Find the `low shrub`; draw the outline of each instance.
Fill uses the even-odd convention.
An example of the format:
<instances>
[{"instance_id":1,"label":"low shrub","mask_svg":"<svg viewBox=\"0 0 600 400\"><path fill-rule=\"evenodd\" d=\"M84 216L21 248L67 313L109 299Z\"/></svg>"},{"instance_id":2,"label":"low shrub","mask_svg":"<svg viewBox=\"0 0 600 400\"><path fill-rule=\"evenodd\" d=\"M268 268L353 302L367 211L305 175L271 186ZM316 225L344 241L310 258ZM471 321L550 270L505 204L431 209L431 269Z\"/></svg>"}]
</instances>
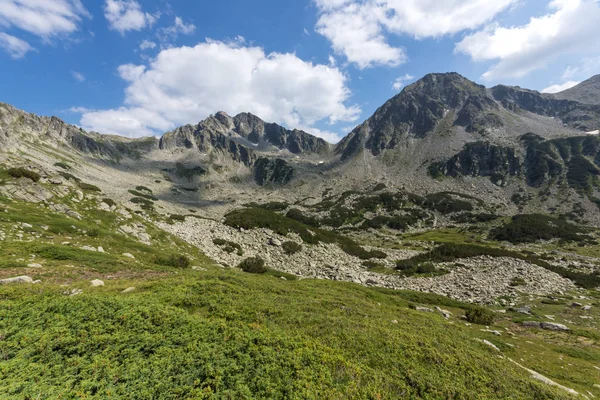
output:
<instances>
[{"instance_id":1,"label":"low shrub","mask_svg":"<svg viewBox=\"0 0 600 400\"><path fill-rule=\"evenodd\" d=\"M38 173L29 170L25 168L20 167L18 168L12 168L8 169L8 174L12 177L16 179L17 178L28 178L35 182L39 181L41 177Z\"/></svg>"},{"instance_id":2,"label":"low shrub","mask_svg":"<svg viewBox=\"0 0 600 400\"><path fill-rule=\"evenodd\" d=\"M299 235L305 243L313 244L324 243L335 243L339 245L342 250L348 254L364 259L377 258L386 258L385 253L375 251L371 252L366 250L349 238L334 232L312 227L295 220L261 208L245 208L232 211L226 215L224 223L229 226L236 228L250 229L259 228L265 228L270 229L279 234L285 236L289 233L293 232Z\"/></svg>"},{"instance_id":3,"label":"low shrub","mask_svg":"<svg viewBox=\"0 0 600 400\"><path fill-rule=\"evenodd\" d=\"M110 207L116 207L117 205L115 201L109 198L105 198L101 200L103 201L102 202L106 204Z\"/></svg>"},{"instance_id":4,"label":"low shrub","mask_svg":"<svg viewBox=\"0 0 600 400\"><path fill-rule=\"evenodd\" d=\"M515 244L533 242L540 240L560 239L568 241L580 241L592 239L588 236L584 235L585 229L562 219L540 214L523 214L512 217L510 222L494 229L490 233L489 238L494 240L507 241Z\"/></svg>"},{"instance_id":5,"label":"low shrub","mask_svg":"<svg viewBox=\"0 0 600 400\"><path fill-rule=\"evenodd\" d=\"M486 308L482 307L474 307L466 311L465 316L467 321L475 324L488 326L493 324L495 319L494 313L490 310Z\"/></svg>"},{"instance_id":6,"label":"low shrub","mask_svg":"<svg viewBox=\"0 0 600 400\"><path fill-rule=\"evenodd\" d=\"M241 262L237 267L241 269L245 272L258 274L262 274L267 272L268 270L263 259L259 257L250 257L252 258L247 258Z\"/></svg>"},{"instance_id":7,"label":"low shrub","mask_svg":"<svg viewBox=\"0 0 600 400\"><path fill-rule=\"evenodd\" d=\"M146 199L154 201L159 201L157 200L159 199L154 196L153 195L138 191L139 190L128 190L129 193L137 197L141 197Z\"/></svg>"},{"instance_id":8,"label":"low shrub","mask_svg":"<svg viewBox=\"0 0 600 400\"><path fill-rule=\"evenodd\" d=\"M286 254L291 255L295 254L302 250L302 245L292 241L287 241L282 244L282 248Z\"/></svg>"},{"instance_id":9,"label":"low shrub","mask_svg":"<svg viewBox=\"0 0 600 400\"><path fill-rule=\"evenodd\" d=\"M72 168L66 163L62 162L58 162L53 165L60 168L61 168L65 170L69 170Z\"/></svg>"},{"instance_id":10,"label":"low shrub","mask_svg":"<svg viewBox=\"0 0 600 400\"><path fill-rule=\"evenodd\" d=\"M141 191L145 191L149 193L149 194L153 194L153 191L150 189L144 186L136 186L136 190Z\"/></svg>"},{"instance_id":11,"label":"low shrub","mask_svg":"<svg viewBox=\"0 0 600 400\"><path fill-rule=\"evenodd\" d=\"M154 260L155 264L169 267L178 268L184 269L190 267L190 262L189 258L184 255L169 255L167 256L156 256Z\"/></svg>"},{"instance_id":12,"label":"low shrub","mask_svg":"<svg viewBox=\"0 0 600 400\"><path fill-rule=\"evenodd\" d=\"M218 238L214 238L216 239L213 239L213 244L222 247L224 252L231 253L235 252L240 256L244 255L243 254L243 250L241 246L237 243L230 241Z\"/></svg>"},{"instance_id":13,"label":"low shrub","mask_svg":"<svg viewBox=\"0 0 600 400\"><path fill-rule=\"evenodd\" d=\"M74 182L78 183L82 182L80 181L82 180L69 173L62 171L61 171L57 173L66 179L74 181Z\"/></svg>"},{"instance_id":14,"label":"low shrub","mask_svg":"<svg viewBox=\"0 0 600 400\"><path fill-rule=\"evenodd\" d=\"M172 214L169 217L170 219L174 221L185 222L185 217L184 215Z\"/></svg>"},{"instance_id":15,"label":"low shrub","mask_svg":"<svg viewBox=\"0 0 600 400\"><path fill-rule=\"evenodd\" d=\"M83 190L85 191L96 192L101 192L101 189L98 187L94 185L83 182L78 182L78 186Z\"/></svg>"}]
</instances>

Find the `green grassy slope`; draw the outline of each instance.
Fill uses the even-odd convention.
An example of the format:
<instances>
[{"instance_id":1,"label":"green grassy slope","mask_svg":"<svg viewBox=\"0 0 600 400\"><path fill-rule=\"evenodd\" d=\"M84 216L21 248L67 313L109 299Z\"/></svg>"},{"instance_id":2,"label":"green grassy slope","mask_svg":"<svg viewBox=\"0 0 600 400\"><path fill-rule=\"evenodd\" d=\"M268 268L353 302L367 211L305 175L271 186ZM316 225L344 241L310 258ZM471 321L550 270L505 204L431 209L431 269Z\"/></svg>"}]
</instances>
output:
<instances>
[{"instance_id":1,"label":"green grassy slope","mask_svg":"<svg viewBox=\"0 0 600 400\"><path fill-rule=\"evenodd\" d=\"M544 333L523 331L519 337L522 341L481 331L485 326L468 326L460 318L470 306L439 296L362 287L351 283L310 280L285 280L269 275L257 275L217 267L195 248L159 230L138 215L125 220L116 213L98 210L93 195L80 203L68 204L86 217L81 222L43 207L0 197L0 229L4 236L0 243L0 279L24 274L43 281L38 284L0 284L0 399L96 399L117 398L140 399L272 399L391 399L395 398L456 399L553 399L570 398L566 392L538 382L506 358L511 357L531 368L537 367L557 382L582 392L589 390L598 395L592 370L600 353L592 330L552 335L553 343L572 342L565 354L557 344L543 353L535 350L549 339ZM150 247L117 232L122 223L143 225L154 241ZM156 261L170 254L187 256L196 269L168 267ZM447 308L454 313L449 321L437 313L424 313L410 309L416 305ZM515 328L511 315L498 321L495 329ZM552 362L561 355L575 368L562 370ZM488 339L501 348L500 354L481 342ZM90 287L91 279L104 279L105 287ZM81 246L103 247L106 253L83 250ZM83 294L68 296L74 288L83 290ZM121 293L127 287L135 287L132 293ZM518 357L522 349L526 351L523 362ZM32 262L40 264L42 268L27 267ZM135 259L122 255L131 252Z\"/></svg>"}]
</instances>

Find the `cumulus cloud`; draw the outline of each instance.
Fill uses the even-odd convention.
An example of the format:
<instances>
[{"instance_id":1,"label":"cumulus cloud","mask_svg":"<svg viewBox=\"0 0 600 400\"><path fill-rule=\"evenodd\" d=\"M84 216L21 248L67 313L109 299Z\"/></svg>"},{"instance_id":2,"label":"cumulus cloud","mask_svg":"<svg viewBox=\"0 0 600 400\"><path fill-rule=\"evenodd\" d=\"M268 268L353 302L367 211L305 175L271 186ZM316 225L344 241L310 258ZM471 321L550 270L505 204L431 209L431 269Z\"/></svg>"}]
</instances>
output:
<instances>
[{"instance_id":1,"label":"cumulus cloud","mask_svg":"<svg viewBox=\"0 0 600 400\"><path fill-rule=\"evenodd\" d=\"M176 40L179 34L190 35L194 33L196 29L196 25L189 23L185 23L180 17L176 17L173 25L168 27L158 29L157 36L163 44L163 46L168 47L170 43Z\"/></svg>"},{"instance_id":2,"label":"cumulus cloud","mask_svg":"<svg viewBox=\"0 0 600 400\"><path fill-rule=\"evenodd\" d=\"M30 51L34 50L34 48L30 46L28 42L13 36L0 32L0 47L6 51L13 59L18 59L22 58Z\"/></svg>"},{"instance_id":3,"label":"cumulus cloud","mask_svg":"<svg viewBox=\"0 0 600 400\"><path fill-rule=\"evenodd\" d=\"M397 78L394 82L392 86L393 91L398 91L407 84L405 83L414 79L414 76L413 76L409 74L404 74L406 75Z\"/></svg>"},{"instance_id":4,"label":"cumulus cloud","mask_svg":"<svg viewBox=\"0 0 600 400\"><path fill-rule=\"evenodd\" d=\"M81 73L80 72L72 71L73 78L79 82L84 82L86 80L85 76Z\"/></svg>"},{"instance_id":5,"label":"cumulus cloud","mask_svg":"<svg viewBox=\"0 0 600 400\"><path fill-rule=\"evenodd\" d=\"M542 90L542 93L558 93L571 88L582 82L578 81L567 81L566 83L560 84L552 85Z\"/></svg>"},{"instance_id":6,"label":"cumulus cloud","mask_svg":"<svg viewBox=\"0 0 600 400\"><path fill-rule=\"evenodd\" d=\"M268 121L281 123L291 128L300 127L310 132L321 133L311 128L316 122L325 120L332 124L341 121L356 121L361 110L356 106L346 104L351 94L346 85L346 76L336 68L303 61L294 54L284 53L265 54L263 48L209 40L192 47L186 46L162 50L149 65L121 65L118 70L120 77L127 82L124 106L109 110L82 110L81 125L87 129L135 137L162 133L179 125L196 122L220 110L233 114L246 111L253 113ZM332 140L330 134L321 132L322 136Z\"/></svg>"},{"instance_id":7,"label":"cumulus cloud","mask_svg":"<svg viewBox=\"0 0 600 400\"><path fill-rule=\"evenodd\" d=\"M109 24L110 28L117 31L123 35L128 31L138 31L151 26L156 22L156 17L143 11L141 6L136 0L106 0L104 10L104 14Z\"/></svg>"},{"instance_id":8,"label":"cumulus cloud","mask_svg":"<svg viewBox=\"0 0 600 400\"><path fill-rule=\"evenodd\" d=\"M579 61L577 64L568 66L565 70L563 74L562 78L571 80L574 77L578 77L582 79L586 79L593 75L600 73L600 57L586 57Z\"/></svg>"},{"instance_id":9,"label":"cumulus cloud","mask_svg":"<svg viewBox=\"0 0 600 400\"><path fill-rule=\"evenodd\" d=\"M467 54L475 61L499 60L499 62L482 75L484 79L515 78L523 77L533 71L544 67L558 57L568 54L577 54L593 52L598 52L597 29L600 18L600 4L595 0L554 0L549 3L549 13L541 17L531 18L526 25L511 27L504 27L497 24L491 24L480 31L467 36L455 46L455 52Z\"/></svg>"},{"instance_id":10,"label":"cumulus cloud","mask_svg":"<svg viewBox=\"0 0 600 400\"><path fill-rule=\"evenodd\" d=\"M361 69L377 65L396 66L406 61L407 57L404 49L389 44L386 34L409 35L417 39L453 34L468 29L475 29L488 22L496 15L519 0L447 0L443 2L436 0L314 0L321 14L317 23L316 31L328 39L337 53L345 55L349 62L354 63Z\"/></svg>"},{"instance_id":11,"label":"cumulus cloud","mask_svg":"<svg viewBox=\"0 0 600 400\"><path fill-rule=\"evenodd\" d=\"M139 46L140 50L145 51L143 50L153 49L157 47L156 43L148 40L143 40L140 44Z\"/></svg>"},{"instance_id":12,"label":"cumulus cloud","mask_svg":"<svg viewBox=\"0 0 600 400\"><path fill-rule=\"evenodd\" d=\"M0 26L17 28L40 37L48 41L55 36L68 35L78 30L83 17L90 17L90 15L79 0L54 0L50 1L32 0L2 0L0 7Z\"/></svg>"}]
</instances>

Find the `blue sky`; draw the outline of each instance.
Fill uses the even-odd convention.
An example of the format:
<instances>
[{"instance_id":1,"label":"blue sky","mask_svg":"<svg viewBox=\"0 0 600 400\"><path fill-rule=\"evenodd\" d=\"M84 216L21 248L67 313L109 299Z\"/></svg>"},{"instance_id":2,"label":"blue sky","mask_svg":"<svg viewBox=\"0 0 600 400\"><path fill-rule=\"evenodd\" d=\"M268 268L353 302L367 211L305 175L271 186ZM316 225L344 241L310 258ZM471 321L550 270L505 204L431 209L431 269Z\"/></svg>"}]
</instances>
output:
<instances>
[{"instance_id":1,"label":"blue sky","mask_svg":"<svg viewBox=\"0 0 600 400\"><path fill-rule=\"evenodd\" d=\"M185 123L195 123L220 110L233 114L247 110L268 121L303 129L335 142L406 85L430 72L456 71L488 87L500 83L556 92L600 72L600 44L596 37L600 20L600 3L596 0L261 0L223 0L218 2L183 0L0 0L0 100L39 115L54 115L86 129L134 137L163 133Z\"/></svg>"}]
</instances>

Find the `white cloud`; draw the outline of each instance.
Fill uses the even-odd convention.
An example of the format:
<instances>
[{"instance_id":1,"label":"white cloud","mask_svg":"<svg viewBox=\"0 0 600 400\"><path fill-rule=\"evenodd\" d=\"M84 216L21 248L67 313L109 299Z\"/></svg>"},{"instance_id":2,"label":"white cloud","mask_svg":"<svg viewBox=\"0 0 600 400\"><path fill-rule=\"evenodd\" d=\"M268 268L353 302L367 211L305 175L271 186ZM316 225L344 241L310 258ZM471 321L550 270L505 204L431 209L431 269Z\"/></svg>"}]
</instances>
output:
<instances>
[{"instance_id":1,"label":"white cloud","mask_svg":"<svg viewBox=\"0 0 600 400\"><path fill-rule=\"evenodd\" d=\"M119 67L119 74L127 83L125 103L122 107L110 110L88 110L82 114L81 123L85 128L101 132L137 136L159 134L183 124L196 122L220 110L233 114L246 111L253 113L268 121L281 123L291 128L302 127L317 134L328 135L311 128L318 121L326 120L330 123L356 120L360 112L359 107L346 105L351 93L346 85L346 76L336 68L303 61L294 54L271 53L267 55L262 48L208 40L193 47L186 46L162 50L148 66L127 64Z\"/></svg>"},{"instance_id":2,"label":"white cloud","mask_svg":"<svg viewBox=\"0 0 600 400\"><path fill-rule=\"evenodd\" d=\"M543 93L558 93L571 88L582 82L579 81L567 81L566 83L560 84L552 85L546 88L541 91Z\"/></svg>"},{"instance_id":3,"label":"white cloud","mask_svg":"<svg viewBox=\"0 0 600 400\"><path fill-rule=\"evenodd\" d=\"M157 47L156 43L148 40L143 40L139 46L140 50L145 51L143 50L153 49Z\"/></svg>"},{"instance_id":4,"label":"white cloud","mask_svg":"<svg viewBox=\"0 0 600 400\"><path fill-rule=\"evenodd\" d=\"M84 75L79 72L73 71L72 70L72 74L75 80L77 80L79 82L84 82L86 79Z\"/></svg>"},{"instance_id":5,"label":"white cloud","mask_svg":"<svg viewBox=\"0 0 600 400\"><path fill-rule=\"evenodd\" d=\"M0 48L2 48L14 59L18 59L22 58L30 51L34 50L34 48L30 46L28 42L2 32L0 32Z\"/></svg>"},{"instance_id":6,"label":"white cloud","mask_svg":"<svg viewBox=\"0 0 600 400\"><path fill-rule=\"evenodd\" d=\"M321 13L316 28L317 32L329 39L335 51L346 56L349 62L355 63L361 69L377 65L396 66L406 61L407 57L403 49L389 44L386 34L406 34L418 39L432 37L437 37L479 27L519 0L446 0L442 2L438 0L314 0Z\"/></svg>"},{"instance_id":7,"label":"white cloud","mask_svg":"<svg viewBox=\"0 0 600 400\"><path fill-rule=\"evenodd\" d=\"M345 55L349 62L354 63L362 69L376 65L398 66L407 59L404 49L393 47L386 43L386 39L382 31L381 20L385 10L375 4L369 3L362 4L352 3L338 9L324 13L319 19L316 27L316 31L330 40L333 48L336 53Z\"/></svg>"},{"instance_id":8,"label":"white cloud","mask_svg":"<svg viewBox=\"0 0 600 400\"><path fill-rule=\"evenodd\" d=\"M190 35L194 33L196 28L193 24L189 23L189 24L184 23L180 17L176 17L173 25L168 27L162 28L157 31L157 36L163 44L163 47L169 47L171 43L175 41L180 33L181 34Z\"/></svg>"},{"instance_id":9,"label":"white cloud","mask_svg":"<svg viewBox=\"0 0 600 400\"><path fill-rule=\"evenodd\" d=\"M123 35L128 31L138 31L151 26L156 22L156 17L143 11L141 5L135 0L105 0L104 14L109 23L110 28L117 31Z\"/></svg>"},{"instance_id":10,"label":"white cloud","mask_svg":"<svg viewBox=\"0 0 600 400\"><path fill-rule=\"evenodd\" d=\"M475 61L498 60L500 61L483 75L483 79L516 78L524 76L535 70L543 68L558 57L567 54L579 54L599 51L597 38L598 24L600 20L600 6L596 0L554 0L549 3L550 12L542 17L532 18L526 25L513 27L503 27L497 24L493 24L480 31L465 37L455 48L455 52L467 54Z\"/></svg>"},{"instance_id":11,"label":"white cloud","mask_svg":"<svg viewBox=\"0 0 600 400\"><path fill-rule=\"evenodd\" d=\"M395 91L399 91L401 88L405 86L406 82L410 81L414 79L414 76L408 74L404 74L406 75L397 78L394 82L391 88Z\"/></svg>"},{"instance_id":12,"label":"white cloud","mask_svg":"<svg viewBox=\"0 0 600 400\"><path fill-rule=\"evenodd\" d=\"M600 57L593 57L591 58L584 58L575 65L571 65L566 68L563 74L563 79L570 79L574 77L577 77L582 79L586 79L593 75L600 73Z\"/></svg>"},{"instance_id":13,"label":"white cloud","mask_svg":"<svg viewBox=\"0 0 600 400\"><path fill-rule=\"evenodd\" d=\"M83 17L90 17L90 15L79 0L2 0L0 3L0 26L15 28L25 31L40 37L47 41L56 36L66 36L78 30Z\"/></svg>"}]
</instances>

